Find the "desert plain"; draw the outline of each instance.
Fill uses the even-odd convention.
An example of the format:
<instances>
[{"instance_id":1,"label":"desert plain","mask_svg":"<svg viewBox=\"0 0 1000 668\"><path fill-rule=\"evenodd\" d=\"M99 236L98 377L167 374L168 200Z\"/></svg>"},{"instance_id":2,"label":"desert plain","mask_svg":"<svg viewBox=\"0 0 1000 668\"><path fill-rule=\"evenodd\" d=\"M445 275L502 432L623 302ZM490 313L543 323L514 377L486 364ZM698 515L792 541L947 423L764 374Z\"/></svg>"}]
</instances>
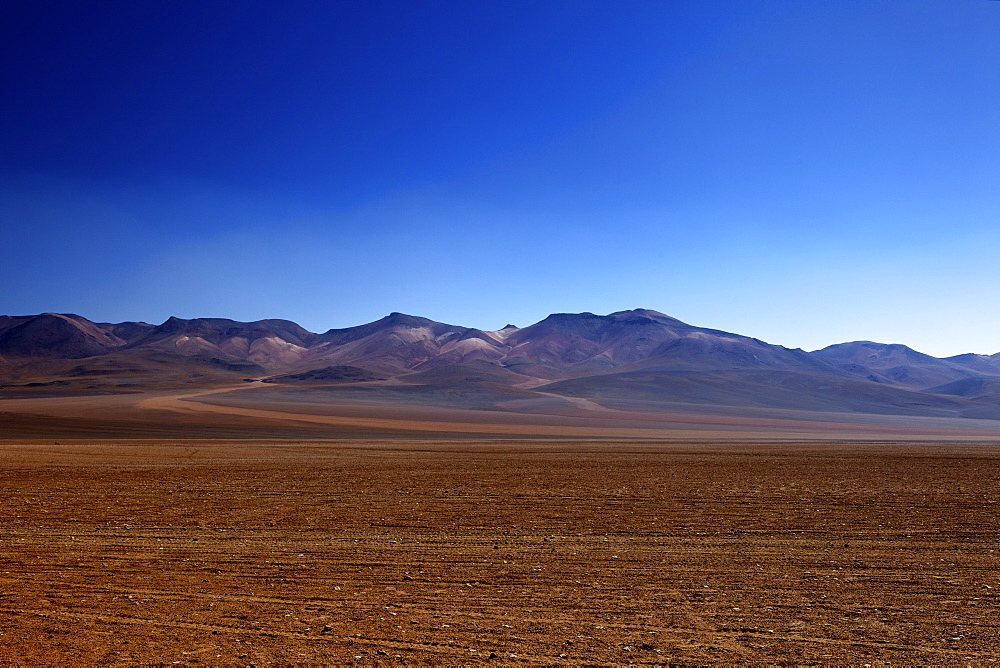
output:
<instances>
[{"instance_id":1,"label":"desert plain","mask_svg":"<svg viewBox=\"0 0 1000 668\"><path fill-rule=\"evenodd\" d=\"M0 666L989 666L1000 661L1000 326L989 305L997 296L1000 58L996 2L400 2L12 2L3 4L4 102L0 165Z\"/></svg>"},{"instance_id":2,"label":"desert plain","mask_svg":"<svg viewBox=\"0 0 1000 668\"><path fill-rule=\"evenodd\" d=\"M198 387L109 394L58 394L42 386L9 392L0 403L0 522L0 662L4 665L742 665L989 665L1000 659L1000 435L996 420L660 403L654 411L637 401L610 404L535 391L528 399L494 389L411 387L392 382L292 389L247 381Z\"/></svg>"},{"instance_id":3,"label":"desert plain","mask_svg":"<svg viewBox=\"0 0 1000 668\"><path fill-rule=\"evenodd\" d=\"M0 656L6 665L243 665L340 664L527 665L715 664L990 665L1000 657L1000 542L1000 445L985 443L877 441L635 440L589 438L428 439L413 436L375 439L9 439L1 444L3 545L0 555Z\"/></svg>"}]
</instances>

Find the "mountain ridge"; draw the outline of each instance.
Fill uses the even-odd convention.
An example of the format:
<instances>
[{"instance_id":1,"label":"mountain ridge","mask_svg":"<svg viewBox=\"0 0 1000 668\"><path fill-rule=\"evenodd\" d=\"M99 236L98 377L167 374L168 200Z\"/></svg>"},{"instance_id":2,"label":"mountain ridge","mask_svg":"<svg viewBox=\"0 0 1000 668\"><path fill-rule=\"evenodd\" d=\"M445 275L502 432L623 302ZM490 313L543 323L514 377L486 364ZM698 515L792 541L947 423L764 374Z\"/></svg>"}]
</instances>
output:
<instances>
[{"instance_id":1,"label":"mountain ridge","mask_svg":"<svg viewBox=\"0 0 1000 668\"><path fill-rule=\"evenodd\" d=\"M105 393L209 385L240 380L264 380L271 386L401 385L434 389L436 398L464 388L517 388L543 394L585 398L607 405L643 405L672 402L855 412L974 415L1000 418L1000 356L963 355L937 359L903 345L859 341L837 344L815 351L787 348L744 335L691 325L655 310L639 308L598 315L591 313L554 313L531 325L491 331L449 324L395 311L371 323L313 333L288 320L268 319L244 322L223 318L170 318L158 325L143 322L97 323L75 314L44 313L32 316L0 316L0 396L20 396L26 392Z\"/></svg>"}]
</instances>

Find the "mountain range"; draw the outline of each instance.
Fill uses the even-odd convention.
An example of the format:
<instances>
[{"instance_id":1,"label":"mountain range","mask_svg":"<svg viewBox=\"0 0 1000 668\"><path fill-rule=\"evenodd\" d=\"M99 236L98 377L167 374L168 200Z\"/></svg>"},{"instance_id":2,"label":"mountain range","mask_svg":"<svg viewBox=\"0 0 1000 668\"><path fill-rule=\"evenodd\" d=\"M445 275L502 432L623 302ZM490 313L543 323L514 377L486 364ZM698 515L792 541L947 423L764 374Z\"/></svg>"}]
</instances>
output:
<instances>
[{"instance_id":1,"label":"mountain range","mask_svg":"<svg viewBox=\"0 0 1000 668\"><path fill-rule=\"evenodd\" d=\"M170 319L158 325L141 322L97 323L77 315L48 313L25 316L0 316L0 398L122 394L236 384L317 396L343 403L380 400L439 404L469 402L488 410L504 410L526 399L561 397L612 409L651 412L678 405L754 407L850 413L1000 419L1000 354L935 358L902 345L857 341L810 352L773 345L747 336L689 325L655 310L635 309L603 315L559 313L526 327L509 326L493 331L457 326L396 312L367 324L315 334L290 321L274 319L240 322L222 318Z\"/></svg>"}]
</instances>

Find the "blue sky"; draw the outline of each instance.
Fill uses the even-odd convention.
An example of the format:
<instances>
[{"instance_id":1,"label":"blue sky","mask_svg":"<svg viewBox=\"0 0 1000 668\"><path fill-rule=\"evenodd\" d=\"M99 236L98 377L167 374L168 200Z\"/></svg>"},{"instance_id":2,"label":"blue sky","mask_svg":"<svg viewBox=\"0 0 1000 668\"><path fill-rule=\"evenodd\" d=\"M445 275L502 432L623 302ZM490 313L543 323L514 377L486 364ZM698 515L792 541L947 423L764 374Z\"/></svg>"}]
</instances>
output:
<instances>
[{"instance_id":1,"label":"blue sky","mask_svg":"<svg viewBox=\"0 0 1000 668\"><path fill-rule=\"evenodd\" d=\"M485 329L534 323L549 313L653 308L690 322L807 350L856 339L899 342L935 355L1000 352L1000 178L1000 3L987 0L744 0L629 2L166 2L16 2L0 28L0 82L5 92L0 137L0 313L75 312L95 320L160 322L168 317L289 318L314 331L360 324L395 310Z\"/></svg>"}]
</instances>

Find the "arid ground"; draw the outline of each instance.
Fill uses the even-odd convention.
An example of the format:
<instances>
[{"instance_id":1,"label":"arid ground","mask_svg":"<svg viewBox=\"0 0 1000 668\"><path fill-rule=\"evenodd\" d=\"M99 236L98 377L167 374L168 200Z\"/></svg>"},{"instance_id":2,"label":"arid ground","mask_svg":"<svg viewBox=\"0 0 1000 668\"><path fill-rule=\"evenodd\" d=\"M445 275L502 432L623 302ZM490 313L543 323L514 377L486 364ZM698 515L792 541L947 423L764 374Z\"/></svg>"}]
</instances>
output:
<instances>
[{"instance_id":1,"label":"arid ground","mask_svg":"<svg viewBox=\"0 0 1000 668\"><path fill-rule=\"evenodd\" d=\"M114 394L46 394L43 390L0 399L0 439L99 438L217 438L262 439L427 438L616 439L727 441L801 441L806 440L1000 442L1000 420L728 406L706 404L623 401L616 408L584 398L537 393L532 398L501 401L495 392L468 388L413 392L412 386L390 384L359 387L277 388L243 383L186 390L155 390Z\"/></svg>"},{"instance_id":2,"label":"arid ground","mask_svg":"<svg viewBox=\"0 0 1000 668\"><path fill-rule=\"evenodd\" d=\"M1 443L3 541L0 556L0 656L9 664L291 664L295 663L472 664L708 664L765 663L989 665L1000 658L1000 507L1000 446L987 444L550 441L368 440L343 441L21 440Z\"/></svg>"}]
</instances>

